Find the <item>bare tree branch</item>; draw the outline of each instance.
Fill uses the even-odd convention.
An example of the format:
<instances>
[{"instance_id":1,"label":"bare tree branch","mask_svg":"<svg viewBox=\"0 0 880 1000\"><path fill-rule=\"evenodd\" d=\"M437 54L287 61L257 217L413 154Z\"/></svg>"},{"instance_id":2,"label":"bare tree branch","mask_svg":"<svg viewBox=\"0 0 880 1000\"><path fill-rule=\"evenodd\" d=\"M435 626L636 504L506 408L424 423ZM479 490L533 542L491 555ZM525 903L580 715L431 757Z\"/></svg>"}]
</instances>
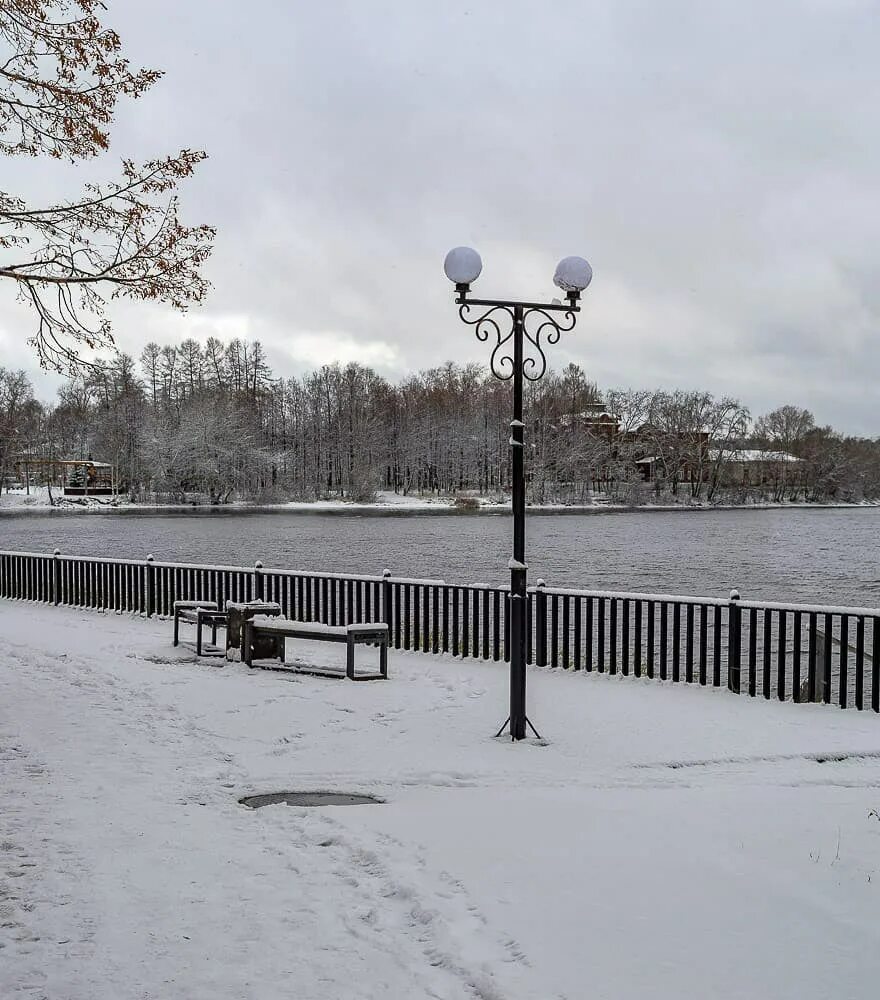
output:
<instances>
[{"instance_id":1,"label":"bare tree branch","mask_svg":"<svg viewBox=\"0 0 880 1000\"><path fill-rule=\"evenodd\" d=\"M88 184L79 198L44 207L28 205L21 199L0 191L0 252L0 276L17 284L20 299L35 309L38 327L31 341L43 366L70 372L83 363L82 351L113 350L114 340L104 309L108 298L124 297L165 302L180 310L202 301L209 287L200 270L209 255L215 231L211 226L187 226L179 221L176 188L206 155L186 148L179 153L139 165L123 159L120 179L106 184ZM132 70L122 54L119 35L101 24L97 14L105 8L98 0L0 0L0 43L9 53L0 66L0 153L78 160L105 151L117 97L138 97L162 75L157 70Z\"/></svg>"}]
</instances>

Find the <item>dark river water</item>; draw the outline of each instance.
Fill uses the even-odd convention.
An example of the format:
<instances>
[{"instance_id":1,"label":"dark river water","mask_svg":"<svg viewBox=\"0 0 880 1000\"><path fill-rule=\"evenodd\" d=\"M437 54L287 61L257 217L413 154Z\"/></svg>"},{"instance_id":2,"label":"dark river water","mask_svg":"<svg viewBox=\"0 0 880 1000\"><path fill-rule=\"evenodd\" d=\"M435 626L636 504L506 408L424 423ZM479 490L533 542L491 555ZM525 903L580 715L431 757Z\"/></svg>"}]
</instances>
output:
<instances>
[{"instance_id":1,"label":"dark river water","mask_svg":"<svg viewBox=\"0 0 880 1000\"><path fill-rule=\"evenodd\" d=\"M543 576L549 585L720 596L737 586L744 598L880 606L880 508L671 512L606 512L567 515L529 514L528 560L531 583ZM418 514L200 512L167 514L54 512L37 514L0 513L0 549L50 552L57 547L64 553L137 558L153 553L157 560L249 565L259 558L266 567L378 574L387 566L396 575L436 577L459 583L506 581L512 521L507 514L456 515Z\"/></svg>"}]
</instances>

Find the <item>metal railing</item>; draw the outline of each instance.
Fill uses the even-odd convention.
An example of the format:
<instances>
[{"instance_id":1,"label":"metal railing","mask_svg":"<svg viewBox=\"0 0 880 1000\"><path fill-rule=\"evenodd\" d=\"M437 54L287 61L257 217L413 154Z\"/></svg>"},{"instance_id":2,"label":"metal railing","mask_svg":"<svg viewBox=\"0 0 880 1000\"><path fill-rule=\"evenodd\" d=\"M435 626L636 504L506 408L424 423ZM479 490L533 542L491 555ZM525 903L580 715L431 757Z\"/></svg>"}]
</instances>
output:
<instances>
[{"instance_id":1,"label":"metal railing","mask_svg":"<svg viewBox=\"0 0 880 1000\"><path fill-rule=\"evenodd\" d=\"M880 711L880 609L743 601L734 590L729 599L553 588L541 581L529 591L527 605L527 659L534 665L726 688L750 696L796 702L817 702ZM387 621L394 648L496 661L509 660L509 587L478 584L458 585L439 580L393 577L389 571L374 576L265 569L259 561L253 568L172 563L61 555L0 551L0 597L119 612L170 616L175 600L245 601L255 599L278 601L287 618L338 625L373 620Z\"/></svg>"}]
</instances>

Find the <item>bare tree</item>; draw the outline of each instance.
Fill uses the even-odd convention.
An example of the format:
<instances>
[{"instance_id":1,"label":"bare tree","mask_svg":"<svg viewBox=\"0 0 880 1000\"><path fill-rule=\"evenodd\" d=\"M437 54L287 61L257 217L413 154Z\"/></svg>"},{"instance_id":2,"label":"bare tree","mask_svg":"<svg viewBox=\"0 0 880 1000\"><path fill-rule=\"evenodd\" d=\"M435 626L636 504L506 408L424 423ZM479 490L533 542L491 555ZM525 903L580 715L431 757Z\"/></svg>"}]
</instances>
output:
<instances>
[{"instance_id":1,"label":"bare tree","mask_svg":"<svg viewBox=\"0 0 880 1000\"><path fill-rule=\"evenodd\" d=\"M160 362L161 350L156 342L148 342L143 349L140 359L140 363L150 389L150 396L154 409L158 403L158 390L160 378Z\"/></svg>"},{"instance_id":2,"label":"bare tree","mask_svg":"<svg viewBox=\"0 0 880 1000\"><path fill-rule=\"evenodd\" d=\"M719 489L722 468L730 452L742 443L750 422L749 410L738 400L730 397L715 398L708 394L696 394L695 420L705 438L705 443L694 449L692 462L695 473L692 483L692 496L696 499L701 497L703 488L707 486L707 499L714 499Z\"/></svg>"},{"instance_id":3,"label":"bare tree","mask_svg":"<svg viewBox=\"0 0 880 1000\"><path fill-rule=\"evenodd\" d=\"M84 364L81 352L113 349L112 327L104 311L107 297L164 301L181 310L202 300L209 286L199 270L210 252L214 229L204 225L189 227L179 221L176 188L206 155L186 149L139 165L123 159L120 178L112 182L88 184L79 196L46 206L36 207L9 193L0 192L0 276L16 283L19 297L36 312L37 328L31 340L42 366L72 373ZM158 70L132 69L122 54L121 38L98 19L105 6L98 0L0 0L0 151L10 156L44 156L73 162L95 156L108 148L110 126L119 96L137 97L160 78Z\"/></svg>"},{"instance_id":4,"label":"bare tree","mask_svg":"<svg viewBox=\"0 0 880 1000\"><path fill-rule=\"evenodd\" d=\"M181 372L181 384L185 395L192 396L203 387L203 358L201 346L197 341L191 338L187 338L178 346L178 354Z\"/></svg>"},{"instance_id":5,"label":"bare tree","mask_svg":"<svg viewBox=\"0 0 880 1000\"><path fill-rule=\"evenodd\" d=\"M815 428L815 419L810 411L790 405L784 405L758 418L755 425L755 437L763 442L766 447L777 449L796 454L809 433Z\"/></svg>"},{"instance_id":6,"label":"bare tree","mask_svg":"<svg viewBox=\"0 0 880 1000\"><path fill-rule=\"evenodd\" d=\"M163 395L163 403L167 406L173 403L177 396L177 369L178 355L177 348L172 345L164 345L159 352L159 373L162 381Z\"/></svg>"},{"instance_id":7,"label":"bare tree","mask_svg":"<svg viewBox=\"0 0 880 1000\"><path fill-rule=\"evenodd\" d=\"M29 380L23 371L10 371L0 366L0 488L8 479L11 466L28 437L35 414L34 407L33 389Z\"/></svg>"},{"instance_id":8,"label":"bare tree","mask_svg":"<svg viewBox=\"0 0 880 1000\"><path fill-rule=\"evenodd\" d=\"M495 497L509 491L509 383L498 382L478 366L443 365L391 384L363 365L330 365L297 379L276 380L256 343L210 341L203 354L195 340L188 345L145 348L137 374L132 361L123 354L63 385L54 408L40 406L22 375L0 371L0 466L23 454L112 461L131 495L223 503L230 498L314 499L327 496L365 500L381 489L453 496L472 492ZM735 400L699 392L611 391L602 404L594 387L574 368L529 385L527 473L531 497L538 502L580 502L598 488L630 504L648 500L637 461L649 457L659 469L656 495L668 501L675 485L683 499L743 500L740 451L752 447L789 447L798 457L782 494L761 463L761 479L752 485L773 499L844 500L880 498L880 440L844 437L827 428L811 428L808 417L763 419L761 439L747 435L748 412Z\"/></svg>"},{"instance_id":9,"label":"bare tree","mask_svg":"<svg viewBox=\"0 0 880 1000\"><path fill-rule=\"evenodd\" d=\"M204 354L206 370L206 377L210 384L222 388L226 383L226 370L224 356L225 349L223 343L213 336L208 338L205 345Z\"/></svg>"},{"instance_id":10,"label":"bare tree","mask_svg":"<svg viewBox=\"0 0 880 1000\"><path fill-rule=\"evenodd\" d=\"M788 404L774 410L758 419L755 426L755 438L766 448L776 453L776 460L771 463L774 477L774 500L783 500L788 490L791 499L795 499L800 491L807 488L803 478L802 463L792 462L791 457L800 458L807 438L815 430L815 419L810 411Z\"/></svg>"},{"instance_id":11,"label":"bare tree","mask_svg":"<svg viewBox=\"0 0 880 1000\"><path fill-rule=\"evenodd\" d=\"M643 503L642 476L635 464L636 460L644 457L644 445L639 432L646 422L650 411L652 392L645 390L630 389L609 390L605 395L606 407L617 423L617 429L611 442L607 480L610 491L615 498L634 504Z\"/></svg>"}]
</instances>

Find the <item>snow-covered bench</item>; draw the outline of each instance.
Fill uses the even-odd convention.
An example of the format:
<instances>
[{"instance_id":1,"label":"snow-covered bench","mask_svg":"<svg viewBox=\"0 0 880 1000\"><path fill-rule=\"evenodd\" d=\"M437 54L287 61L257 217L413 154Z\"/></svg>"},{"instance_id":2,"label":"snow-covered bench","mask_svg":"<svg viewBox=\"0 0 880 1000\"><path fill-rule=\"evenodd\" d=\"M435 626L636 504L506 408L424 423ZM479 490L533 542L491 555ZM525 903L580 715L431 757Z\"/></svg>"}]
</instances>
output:
<instances>
[{"instance_id":1,"label":"snow-covered bench","mask_svg":"<svg viewBox=\"0 0 880 1000\"><path fill-rule=\"evenodd\" d=\"M174 626L173 641L174 646L179 645L179 623L182 621L196 626L196 652L200 657L203 653L202 634L203 627L207 624L211 625L212 636L211 640L212 646L216 646L217 628L225 624L226 618L225 612L219 612L217 602L202 600L177 600L173 605Z\"/></svg>"},{"instance_id":2,"label":"snow-covered bench","mask_svg":"<svg viewBox=\"0 0 880 1000\"><path fill-rule=\"evenodd\" d=\"M282 664L285 659L285 638L346 643L347 647L346 671L318 667L298 667L295 672L335 677L346 677L353 680L387 679L387 658L389 639L389 629L387 623L365 623L336 626L287 620L258 615L243 623L243 657L249 666L253 665L254 640L263 637L277 640L276 655ZM355 673L355 647L359 644L370 644L379 646L379 672Z\"/></svg>"},{"instance_id":3,"label":"snow-covered bench","mask_svg":"<svg viewBox=\"0 0 880 1000\"><path fill-rule=\"evenodd\" d=\"M242 620L252 615L281 615L281 606L274 602L255 601L240 603L226 600L225 610L219 610L217 603L209 600L178 600L173 603L174 625L173 646L179 645L179 622L193 624L196 628L196 652L200 657L204 652L202 637L204 625L210 625L212 653L223 653L216 646L218 628L226 628L226 659L237 659L240 641Z\"/></svg>"},{"instance_id":4,"label":"snow-covered bench","mask_svg":"<svg viewBox=\"0 0 880 1000\"><path fill-rule=\"evenodd\" d=\"M256 616L267 617L281 616L282 611L280 603L257 600L246 602L226 601L227 626L226 637L226 660L246 660L248 656L253 656L253 640L245 647L244 642L245 636L244 627L247 622ZM273 655L277 645L273 640L257 640L257 653L259 657ZM246 657L245 651L246 647L248 652Z\"/></svg>"}]
</instances>

